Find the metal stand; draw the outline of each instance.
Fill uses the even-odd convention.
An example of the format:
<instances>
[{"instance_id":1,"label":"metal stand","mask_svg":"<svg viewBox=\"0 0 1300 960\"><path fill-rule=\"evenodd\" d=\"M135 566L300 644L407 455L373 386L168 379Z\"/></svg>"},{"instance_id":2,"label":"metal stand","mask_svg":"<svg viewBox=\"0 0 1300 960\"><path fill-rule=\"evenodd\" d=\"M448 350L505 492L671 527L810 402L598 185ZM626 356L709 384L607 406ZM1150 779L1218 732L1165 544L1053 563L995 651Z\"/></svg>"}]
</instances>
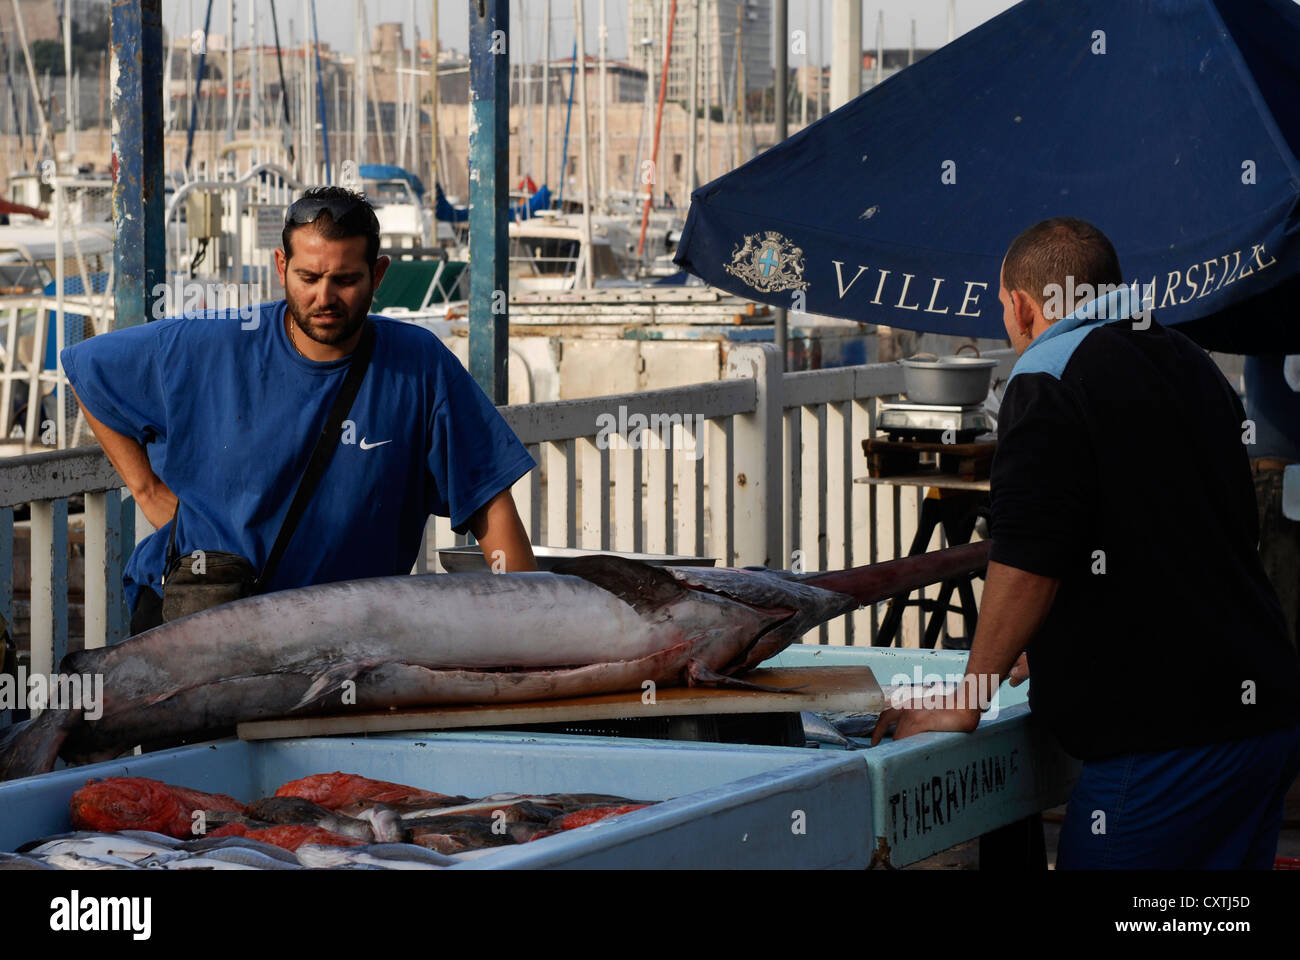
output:
<instances>
[{"instance_id":1,"label":"metal stand","mask_svg":"<svg viewBox=\"0 0 1300 960\"><path fill-rule=\"evenodd\" d=\"M909 599L910 593L899 594L889 599L886 613L872 642L873 646L891 646L897 638L905 608L914 604L930 614L921 643L922 648L933 649L950 612L961 612L966 635L961 638L948 637L944 645L947 649L968 649L975 632L978 610L972 586L974 573L942 582L937 599L927 599L920 590L916 600ZM967 490L941 490L932 487L933 496L928 494L923 500L918 528L909 550L909 556L925 552L936 528L941 526L950 546L969 542L978 516L988 507L988 494ZM950 606L953 590L959 594L960 607Z\"/></svg>"}]
</instances>

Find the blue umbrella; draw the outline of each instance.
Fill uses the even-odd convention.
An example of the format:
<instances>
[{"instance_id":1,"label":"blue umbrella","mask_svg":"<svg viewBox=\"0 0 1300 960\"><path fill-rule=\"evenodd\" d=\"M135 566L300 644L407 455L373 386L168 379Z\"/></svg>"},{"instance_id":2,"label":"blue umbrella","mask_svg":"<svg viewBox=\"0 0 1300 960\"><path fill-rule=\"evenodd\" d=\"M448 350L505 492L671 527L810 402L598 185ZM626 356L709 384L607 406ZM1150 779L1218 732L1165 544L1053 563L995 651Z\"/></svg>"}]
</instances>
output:
<instances>
[{"instance_id":1,"label":"blue umbrella","mask_svg":"<svg viewBox=\"0 0 1300 960\"><path fill-rule=\"evenodd\" d=\"M1300 7L1290 0L1025 0L742 166L695 191L675 262L717 287L776 306L947 335L1004 338L997 292L1000 262L1012 237L1035 222L1061 214L1085 218L1100 227L1116 245L1127 282L1136 283L1161 324L1181 326L1207 347L1243 352L1300 351L1300 123Z\"/></svg>"}]
</instances>

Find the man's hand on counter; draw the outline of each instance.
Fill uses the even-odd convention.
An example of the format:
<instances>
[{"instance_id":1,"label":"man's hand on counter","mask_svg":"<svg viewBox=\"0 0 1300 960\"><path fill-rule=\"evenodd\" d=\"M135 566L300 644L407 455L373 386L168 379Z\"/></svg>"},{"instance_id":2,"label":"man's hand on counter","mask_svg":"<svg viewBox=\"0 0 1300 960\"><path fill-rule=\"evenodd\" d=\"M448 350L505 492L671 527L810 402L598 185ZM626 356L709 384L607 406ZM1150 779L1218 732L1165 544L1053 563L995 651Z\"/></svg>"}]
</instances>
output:
<instances>
[{"instance_id":1,"label":"man's hand on counter","mask_svg":"<svg viewBox=\"0 0 1300 960\"><path fill-rule=\"evenodd\" d=\"M974 732L982 712L1004 678L1010 676L1012 687L1028 679L1029 671L1024 651L1050 612L1060 581L996 562L989 562L980 610L979 621L966 667L964 682L941 700L936 694L920 691L911 695L910 701L882 712L872 733L872 746L877 745L893 726L894 741L923 732Z\"/></svg>"}]
</instances>

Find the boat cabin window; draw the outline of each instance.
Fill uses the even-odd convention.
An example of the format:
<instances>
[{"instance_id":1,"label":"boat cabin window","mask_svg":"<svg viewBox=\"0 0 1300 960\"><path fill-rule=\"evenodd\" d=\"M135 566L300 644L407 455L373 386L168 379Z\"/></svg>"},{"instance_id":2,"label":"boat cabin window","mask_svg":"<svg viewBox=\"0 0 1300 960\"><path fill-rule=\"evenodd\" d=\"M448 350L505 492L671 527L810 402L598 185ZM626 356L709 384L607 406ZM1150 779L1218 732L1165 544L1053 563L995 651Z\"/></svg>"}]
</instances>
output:
<instances>
[{"instance_id":1,"label":"boat cabin window","mask_svg":"<svg viewBox=\"0 0 1300 960\"><path fill-rule=\"evenodd\" d=\"M374 205L381 205L389 203L407 203L411 201L407 185L401 181L364 181L364 191L367 199Z\"/></svg>"},{"instance_id":2,"label":"boat cabin window","mask_svg":"<svg viewBox=\"0 0 1300 960\"><path fill-rule=\"evenodd\" d=\"M579 240L560 237L516 237L510 239L510 259L517 263L530 265L535 275L566 275L573 272L580 247Z\"/></svg>"}]
</instances>

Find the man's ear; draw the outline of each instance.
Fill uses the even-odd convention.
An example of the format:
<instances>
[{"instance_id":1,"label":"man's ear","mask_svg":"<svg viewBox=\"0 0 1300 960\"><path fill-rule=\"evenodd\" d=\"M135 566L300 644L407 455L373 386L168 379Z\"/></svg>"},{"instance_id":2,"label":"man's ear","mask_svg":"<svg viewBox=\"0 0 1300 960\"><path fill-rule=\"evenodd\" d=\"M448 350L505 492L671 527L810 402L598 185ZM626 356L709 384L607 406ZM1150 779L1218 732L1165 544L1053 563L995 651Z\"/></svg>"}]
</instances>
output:
<instances>
[{"instance_id":1,"label":"man's ear","mask_svg":"<svg viewBox=\"0 0 1300 960\"><path fill-rule=\"evenodd\" d=\"M286 287L286 280L287 258L285 252L281 249L277 248L274 253L275 263L280 284L282 288Z\"/></svg>"},{"instance_id":2,"label":"man's ear","mask_svg":"<svg viewBox=\"0 0 1300 960\"><path fill-rule=\"evenodd\" d=\"M1013 289L1010 293L1017 330L1025 337L1032 338L1032 332L1034 328L1037 312L1033 303L1023 291Z\"/></svg>"},{"instance_id":3,"label":"man's ear","mask_svg":"<svg viewBox=\"0 0 1300 960\"><path fill-rule=\"evenodd\" d=\"M377 258L372 270L372 293L377 290L391 261L389 257L385 255Z\"/></svg>"}]
</instances>

